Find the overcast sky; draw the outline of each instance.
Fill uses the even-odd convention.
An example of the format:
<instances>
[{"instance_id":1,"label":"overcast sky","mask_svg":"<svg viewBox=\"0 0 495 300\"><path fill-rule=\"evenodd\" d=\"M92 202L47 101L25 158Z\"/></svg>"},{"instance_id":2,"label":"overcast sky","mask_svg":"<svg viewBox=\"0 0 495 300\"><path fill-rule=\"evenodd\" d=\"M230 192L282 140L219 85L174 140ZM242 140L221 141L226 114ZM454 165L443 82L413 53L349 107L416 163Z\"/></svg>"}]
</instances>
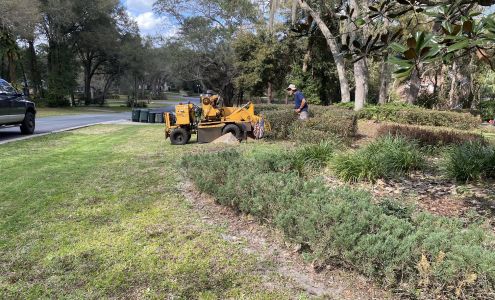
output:
<instances>
[{"instance_id":1,"label":"overcast sky","mask_svg":"<svg viewBox=\"0 0 495 300\"><path fill-rule=\"evenodd\" d=\"M142 35L152 35L171 36L175 34L176 30L176 26L171 20L166 17L157 16L153 12L152 7L155 0L121 0L127 9L129 15L137 22Z\"/></svg>"}]
</instances>

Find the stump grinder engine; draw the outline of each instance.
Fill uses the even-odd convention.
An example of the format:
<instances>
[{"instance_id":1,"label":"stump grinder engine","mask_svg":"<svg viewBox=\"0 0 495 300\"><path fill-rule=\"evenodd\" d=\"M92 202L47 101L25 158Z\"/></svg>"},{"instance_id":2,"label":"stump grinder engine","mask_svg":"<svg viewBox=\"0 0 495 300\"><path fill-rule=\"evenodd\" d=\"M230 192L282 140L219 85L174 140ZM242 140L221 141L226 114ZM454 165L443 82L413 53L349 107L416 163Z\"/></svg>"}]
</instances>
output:
<instances>
[{"instance_id":1,"label":"stump grinder engine","mask_svg":"<svg viewBox=\"0 0 495 300\"><path fill-rule=\"evenodd\" d=\"M270 131L270 127L269 123L265 121L263 117L255 114L254 109L254 105L250 102L241 107L218 107L219 96L215 95L209 95L200 97L201 102L200 107L190 103L186 104L180 104L175 107L175 114L171 113L165 113L165 138L170 138L172 145L183 145L188 143L192 134L197 133L197 141L200 143L207 143L211 142L225 134L232 133L239 141L246 140L248 136L255 139L261 139L264 135L265 131Z\"/></svg>"}]
</instances>

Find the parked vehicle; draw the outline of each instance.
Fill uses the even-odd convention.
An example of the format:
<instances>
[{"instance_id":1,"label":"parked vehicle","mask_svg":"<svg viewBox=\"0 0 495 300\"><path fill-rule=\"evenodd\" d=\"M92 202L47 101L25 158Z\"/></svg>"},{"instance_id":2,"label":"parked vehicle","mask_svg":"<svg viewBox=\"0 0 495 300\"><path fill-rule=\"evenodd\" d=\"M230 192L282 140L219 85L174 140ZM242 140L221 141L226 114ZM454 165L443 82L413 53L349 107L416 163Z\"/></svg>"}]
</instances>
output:
<instances>
[{"instance_id":1,"label":"parked vehicle","mask_svg":"<svg viewBox=\"0 0 495 300\"><path fill-rule=\"evenodd\" d=\"M35 130L35 123L36 111L35 104L29 100L26 96L19 92L6 81L0 78L0 127L9 126L20 126L21 134L33 134Z\"/></svg>"}]
</instances>

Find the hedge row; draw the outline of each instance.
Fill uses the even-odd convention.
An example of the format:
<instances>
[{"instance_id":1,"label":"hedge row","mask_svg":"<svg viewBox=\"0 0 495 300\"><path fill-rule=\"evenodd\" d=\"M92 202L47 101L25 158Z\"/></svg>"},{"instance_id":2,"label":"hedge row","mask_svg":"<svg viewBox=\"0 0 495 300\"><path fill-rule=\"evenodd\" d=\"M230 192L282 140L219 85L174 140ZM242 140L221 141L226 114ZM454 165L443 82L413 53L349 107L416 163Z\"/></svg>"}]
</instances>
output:
<instances>
[{"instance_id":1,"label":"hedge row","mask_svg":"<svg viewBox=\"0 0 495 300\"><path fill-rule=\"evenodd\" d=\"M377 120L382 121L388 121L396 123L416 125L435 126L440 126L466 130L472 129L477 127L481 124L481 119L468 113L462 113L445 111L431 110L409 105L391 103L389 104L377 106L373 105L367 106L362 110L359 113L360 118Z\"/></svg>"},{"instance_id":2,"label":"hedge row","mask_svg":"<svg viewBox=\"0 0 495 300\"><path fill-rule=\"evenodd\" d=\"M475 141L483 142L484 139L482 135L475 133L451 129L453 130L431 127L387 123L381 125L378 130L377 136L386 136L391 135L400 136L408 139L417 141L422 146L428 145L439 146L457 144L461 144L466 142Z\"/></svg>"},{"instance_id":3,"label":"hedge row","mask_svg":"<svg viewBox=\"0 0 495 300\"><path fill-rule=\"evenodd\" d=\"M267 222L283 231L288 239L308 246L312 250L307 254L324 263L337 263L357 270L391 288L399 289L402 293L409 292L409 296L432 298L444 297L453 298L460 297L489 299L495 294L495 241L493 234L473 225L468 225L456 219L433 216L426 213L417 213L392 201L386 201L378 205L373 203L371 195L367 192L345 188L328 188L320 178L305 178L293 169L293 153L262 154L246 156L233 150L223 152L185 157L182 163L190 177L201 191L215 196L218 202L254 216L261 222ZM206 164L216 165L214 169L202 168ZM323 155L321 159L326 160L329 155Z\"/></svg>"},{"instance_id":4,"label":"hedge row","mask_svg":"<svg viewBox=\"0 0 495 300\"><path fill-rule=\"evenodd\" d=\"M288 139L301 142L316 143L326 139L333 138L348 139L356 135L357 129L357 117L355 113L351 111L343 109L338 109L331 107L317 106L313 105L310 109L310 119L305 121L299 121L297 115L291 106L283 105L259 105L256 110L270 122L272 128L271 132L267 134L267 138L278 139Z\"/></svg>"}]
</instances>

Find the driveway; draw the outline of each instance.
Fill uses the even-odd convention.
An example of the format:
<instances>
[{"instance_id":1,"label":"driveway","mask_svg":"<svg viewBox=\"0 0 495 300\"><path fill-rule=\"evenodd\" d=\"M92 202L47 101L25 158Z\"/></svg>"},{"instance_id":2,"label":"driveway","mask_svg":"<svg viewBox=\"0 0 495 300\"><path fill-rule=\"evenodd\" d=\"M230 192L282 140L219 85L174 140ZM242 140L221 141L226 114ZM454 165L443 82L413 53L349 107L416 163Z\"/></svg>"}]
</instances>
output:
<instances>
[{"instance_id":1,"label":"driveway","mask_svg":"<svg viewBox=\"0 0 495 300\"><path fill-rule=\"evenodd\" d=\"M128 120L132 117L130 112L123 113L93 114L72 115L37 118L36 123L35 135L44 134L68 129L76 127L91 125L91 124L115 121L124 120ZM8 140L20 138L25 136L20 134L20 130L19 127L11 127L9 128L0 128L0 143Z\"/></svg>"}]
</instances>

